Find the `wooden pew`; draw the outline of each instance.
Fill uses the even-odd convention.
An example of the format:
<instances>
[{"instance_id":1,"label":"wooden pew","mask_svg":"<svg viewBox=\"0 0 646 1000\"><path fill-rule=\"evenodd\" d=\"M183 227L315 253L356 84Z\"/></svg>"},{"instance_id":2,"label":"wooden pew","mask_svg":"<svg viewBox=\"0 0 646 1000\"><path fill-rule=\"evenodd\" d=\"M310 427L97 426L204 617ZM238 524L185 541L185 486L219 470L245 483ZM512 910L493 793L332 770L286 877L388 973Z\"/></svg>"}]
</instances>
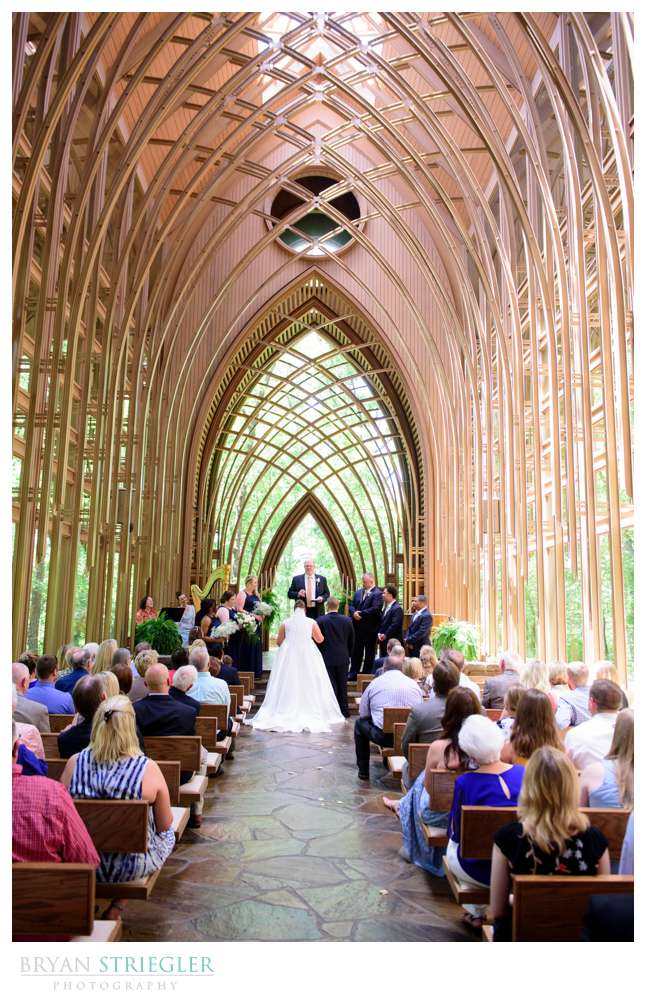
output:
<instances>
[{"instance_id":1,"label":"wooden pew","mask_svg":"<svg viewBox=\"0 0 646 1000\"><path fill-rule=\"evenodd\" d=\"M412 785L418 776L425 768L430 744L426 743L415 743L408 746L408 761L409 785Z\"/></svg>"},{"instance_id":2,"label":"wooden pew","mask_svg":"<svg viewBox=\"0 0 646 1000\"><path fill-rule=\"evenodd\" d=\"M517 810L515 806L505 807L463 806L461 811L460 834L460 852L462 857L472 860L482 860L487 861L491 859L495 834L498 829L517 818ZM603 810L587 808L580 810L589 817L590 824L599 828L607 839L611 859L616 860L620 855L630 810L621 809ZM450 886L458 903L487 903L489 899L489 888L479 889L461 881L449 872L445 863L445 869Z\"/></svg>"},{"instance_id":3,"label":"wooden pew","mask_svg":"<svg viewBox=\"0 0 646 1000\"><path fill-rule=\"evenodd\" d=\"M228 724L228 715L227 706L223 704L213 704L201 703L198 718L206 716L217 718L217 730L221 732L226 732ZM227 736L223 739L216 743L214 749L216 753L226 756L233 750L233 740L231 736ZM233 724L238 727L238 722Z\"/></svg>"},{"instance_id":4,"label":"wooden pew","mask_svg":"<svg viewBox=\"0 0 646 1000\"><path fill-rule=\"evenodd\" d=\"M48 930L67 937L74 943L106 943L120 940L122 935L122 921L95 921L95 867L90 864L62 863L13 863L12 868L12 920L14 940L19 937L35 940Z\"/></svg>"},{"instance_id":5,"label":"wooden pew","mask_svg":"<svg viewBox=\"0 0 646 1000\"><path fill-rule=\"evenodd\" d=\"M48 769L48 776L54 780L60 780L68 760L56 757L50 758L45 757L45 762Z\"/></svg>"},{"instance_id":6,"label":"wooden pew","mask_svg":"<svg viewBox=\"0 0 646 1000\"><path fill-rule=\"evenodd\" d=\"M634 894L634 877L618 875L596 876L513 876L512 941L579 941L590 896L600 894Z\"/></svg>"},{"instance_id":7,"label":"wooden pew","mask_svg":"<svg viewBox=\"0 0 646 1000\"><path fill-rule=\"evenodd\" d=\"M256 698L254 693L255 685L255 674L251 671L238 671L238 675L244 688L245 698L247 698L252 705L255 703Z\"/></svg>"},{"instance_id":8,"label":"wooden pew","mask_svg":"<svg viewBox=\"0 0 646 1000\"><path fill-rule=\"evenodd\" d=\"M41 735L46 759L59 757L58 737L57 733L43 733Z\"/></svg>"},{"instance_id":9,"label":"wooden pew","mask_svg":"<svg viewBox=\"0 0 646 1000\"><path fill-rule=\"evenodd\" d=\"M238 685L229 685L230 694L236 696L238 708L241 714L245 714L252 708L252 702L247 700L244 684ZM232 713L234 717L235 719L235 713Z\"/></svg>"},{"instance_id":10,"label":"wooden pew","mask_svg":"<svg viewBox=\"0 0 646 1000\"><path fill-rule=\"evenodd\" d=\"M109 853L144 853L148 846L148 809L151 808L146 800L122 800L74 799L75 806L89 833L97 851ZM160 873L161 868L144 878L116 883L96 882L96 895L100 898L148 899Z\"/></svg>"},{"instance_id":11,"label":"wooden pew","mask_svg":"<svg viewBox=\"0 0 646 1000\"><path fill-rule=\"evenodd\" d=\"M356 681L357 690L360 697L363 693L363 692L370 682L374 679L374 675L368 674L358 674Z\"/></svg>"},{"instance_id":12,"label":"wooden pew","mask_svg":"<svg viewBox=\"0 0 646 1000\"><path fill-rule=\"evenodd\" d=\"M50 714L49 718L51 733L59 733L73 723L75 716L72 714Z\"/></svg>"},{"instance_id":13,"label":"wooden pew","mask_svg":"<svg viewBox=\"0 0 646 1000\"><path fill-rule=\"evenodd\" d=\"M385 761L389 771L394 777L401 779L406 758L402 751L402 739L406 723L396 722L393 726L393 753L385 757Z\"/></svg>"},{"instance_id":14,"label":"wooden pew","mask_svg":"<svg viewBox=\"0 0 646 1000\"><path fill-rule=\"evenodd\" d=\"M214 715L197 715L195 727L196 734L200 736L203 745L207 751L207 775L215 775L221 770L223 755L218 750L217 732L219 728L218 718ZM222 706L225 710L227 706Z\"/></svg>"},{"instance_id":15,"label":"wooden pew","mask_svg":"<svg viewBox=\"0 0 646 1000\"><path fill-rule=\"evenodd\" d=\"M439 812L449 812L452 806L455 781L461 772L436 769L429 771L431 784L430 801L432 810ZM442 827L436 827L426 824L422 824L423 829L430 847L446 847L448 843L447 830Z\"/></svg>"},{"instance_id":16,"label":"wooden pew","mask_svg":"<svg viewBox=\"0 0 646 1000\"><path fill-rule=\"evenodd\" d=\"M410 713L410 709L405 707L386 707L384 709L383 732L386 734L392 734L394 740L394 725L397 723L403 723L405 728L406 722ZM381 747L379 748L384 759L397 754L394 746L392 747ZM398 751L401 756L401 744Z\"/></svg>"},{"instance_id":17,"label":"wooden pew","mask_svg":"<svg viewBox=\"0 0 646 1000\"><path fill-rule=\"evenodd\" d=\"M208 785L207 777L198 773L201 763L200 749L201 741L199 736L166 736L162 737L145 737L144 746L146 754L153 759L158 761L180 761L180 771L188 771L195 772L190 780L180 786L180 806L187 806L202 799Z\"/></svg>"}]
</instances>

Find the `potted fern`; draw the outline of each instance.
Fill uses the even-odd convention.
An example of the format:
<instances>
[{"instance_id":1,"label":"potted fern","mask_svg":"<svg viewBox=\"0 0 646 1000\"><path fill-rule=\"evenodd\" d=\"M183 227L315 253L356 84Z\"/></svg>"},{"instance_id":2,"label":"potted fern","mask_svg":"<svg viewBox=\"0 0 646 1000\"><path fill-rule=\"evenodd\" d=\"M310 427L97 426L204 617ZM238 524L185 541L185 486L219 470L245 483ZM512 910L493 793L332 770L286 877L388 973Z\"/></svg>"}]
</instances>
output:
<instances>
[{"instance_id":1,"label":"potted fern","mask_svg":"<svg viewBox=\"0 0 646 1000\"><path fill-rule=\"evenodd\" d=\"M478 628L470 622L449 620L432 629L431 641L436 652L440 657L443 649L455 649L463 653L467 661L479 660L480 638Z\"/></svg>"},{"instance_id":2,"label":"potted fern","mask_svg":"<svg viewBox=\"0 0 646 1000\"><path fill-rule=\"evenodd\" d=\"M182 639L176 623L170 619L162 612L159 617L150 619L137 626L135 632L135 645L141 642L149 642L159 655L170 655L182 645Z\"/></svg>"}]
</instances>

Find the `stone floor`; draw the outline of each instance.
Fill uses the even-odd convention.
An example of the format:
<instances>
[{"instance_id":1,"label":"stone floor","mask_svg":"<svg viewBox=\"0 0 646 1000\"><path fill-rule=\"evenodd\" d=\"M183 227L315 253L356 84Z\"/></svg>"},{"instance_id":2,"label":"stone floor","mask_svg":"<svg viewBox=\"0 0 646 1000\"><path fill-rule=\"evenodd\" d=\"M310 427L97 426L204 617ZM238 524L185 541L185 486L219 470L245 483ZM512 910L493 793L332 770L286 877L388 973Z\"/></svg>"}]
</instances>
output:
<instances>
[{"instance_id":1,"label":"stone floor","mask_svg":"<svg viewBox=\"0 0 646 1000\"><path fill-rule=\"evenodd\" d=\"M396 787L377 757L373 757L371 786L358 782L353 760L352 720L333 735L284 735L256 732L242 726L235 755L218 778L210 781L201 830L188 830L163 871L148 903L130 903L124 915L124 940L214 941L221 940L453 941L477 939L465 926L443 880L435 879L398 857L401 839L398 821L381 805L381 794Z\"/></svg>"}]
</instances>

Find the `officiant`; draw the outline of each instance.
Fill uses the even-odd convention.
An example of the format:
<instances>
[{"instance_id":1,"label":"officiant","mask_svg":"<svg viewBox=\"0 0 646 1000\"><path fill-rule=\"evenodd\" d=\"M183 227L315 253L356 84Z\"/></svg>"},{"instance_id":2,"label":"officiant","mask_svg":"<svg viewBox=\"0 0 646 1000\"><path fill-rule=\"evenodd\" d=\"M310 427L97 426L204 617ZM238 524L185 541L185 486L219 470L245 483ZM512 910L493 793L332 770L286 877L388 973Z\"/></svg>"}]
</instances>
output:
<instances>
[{"instance_id":1,"label":"officiant","mask_svg":"<svg viewBox=\"0 0 646 1000\"><path fill-rule=\"evenodd\" d=\"M287 596L291 600L305 600L307 617L316 619L325 613L325 603L330 597L326 577L316 574L314 561L308 558L304 563L304 573L293 577Z\"/></svg>"}]
</instances>

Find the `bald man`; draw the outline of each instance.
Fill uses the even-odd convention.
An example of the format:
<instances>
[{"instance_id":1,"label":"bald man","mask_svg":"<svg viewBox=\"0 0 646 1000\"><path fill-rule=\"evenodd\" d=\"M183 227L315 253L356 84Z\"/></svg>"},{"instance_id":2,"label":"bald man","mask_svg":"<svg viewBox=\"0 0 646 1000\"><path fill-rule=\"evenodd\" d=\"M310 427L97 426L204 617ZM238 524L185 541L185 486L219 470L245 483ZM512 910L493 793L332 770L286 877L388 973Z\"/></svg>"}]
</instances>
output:
<instances>
[{"instance_id":1,"label":"bald man","mask_svg":"<svg viewBox=\"0 0 646 1000\"><path fill-rule=\"evenodd\" d=\"M33 725L42 733L50 733L49 715L46 706L40 703L26 698L25 696L29 688L29 668L21 662L13 662L12 667L12 680L16 687L17 697L17 705L13 715L14 720L19 723L25 723Z\"/></svg>"},{"instance_id":2,"label":"bald man","mask_svg":"<svg viewBox=\"0 0 646 1000\"><path fill-rule=\"evenodd\" d=\"M168 669L159 662L148 667L145 676L145 683L148 693L145 697L134 703L134 709L138 724L144 737L149 736L170 736L195 735L195 721L198 709L169 697L170 683Z\"/></svg>"}]
</instances>

